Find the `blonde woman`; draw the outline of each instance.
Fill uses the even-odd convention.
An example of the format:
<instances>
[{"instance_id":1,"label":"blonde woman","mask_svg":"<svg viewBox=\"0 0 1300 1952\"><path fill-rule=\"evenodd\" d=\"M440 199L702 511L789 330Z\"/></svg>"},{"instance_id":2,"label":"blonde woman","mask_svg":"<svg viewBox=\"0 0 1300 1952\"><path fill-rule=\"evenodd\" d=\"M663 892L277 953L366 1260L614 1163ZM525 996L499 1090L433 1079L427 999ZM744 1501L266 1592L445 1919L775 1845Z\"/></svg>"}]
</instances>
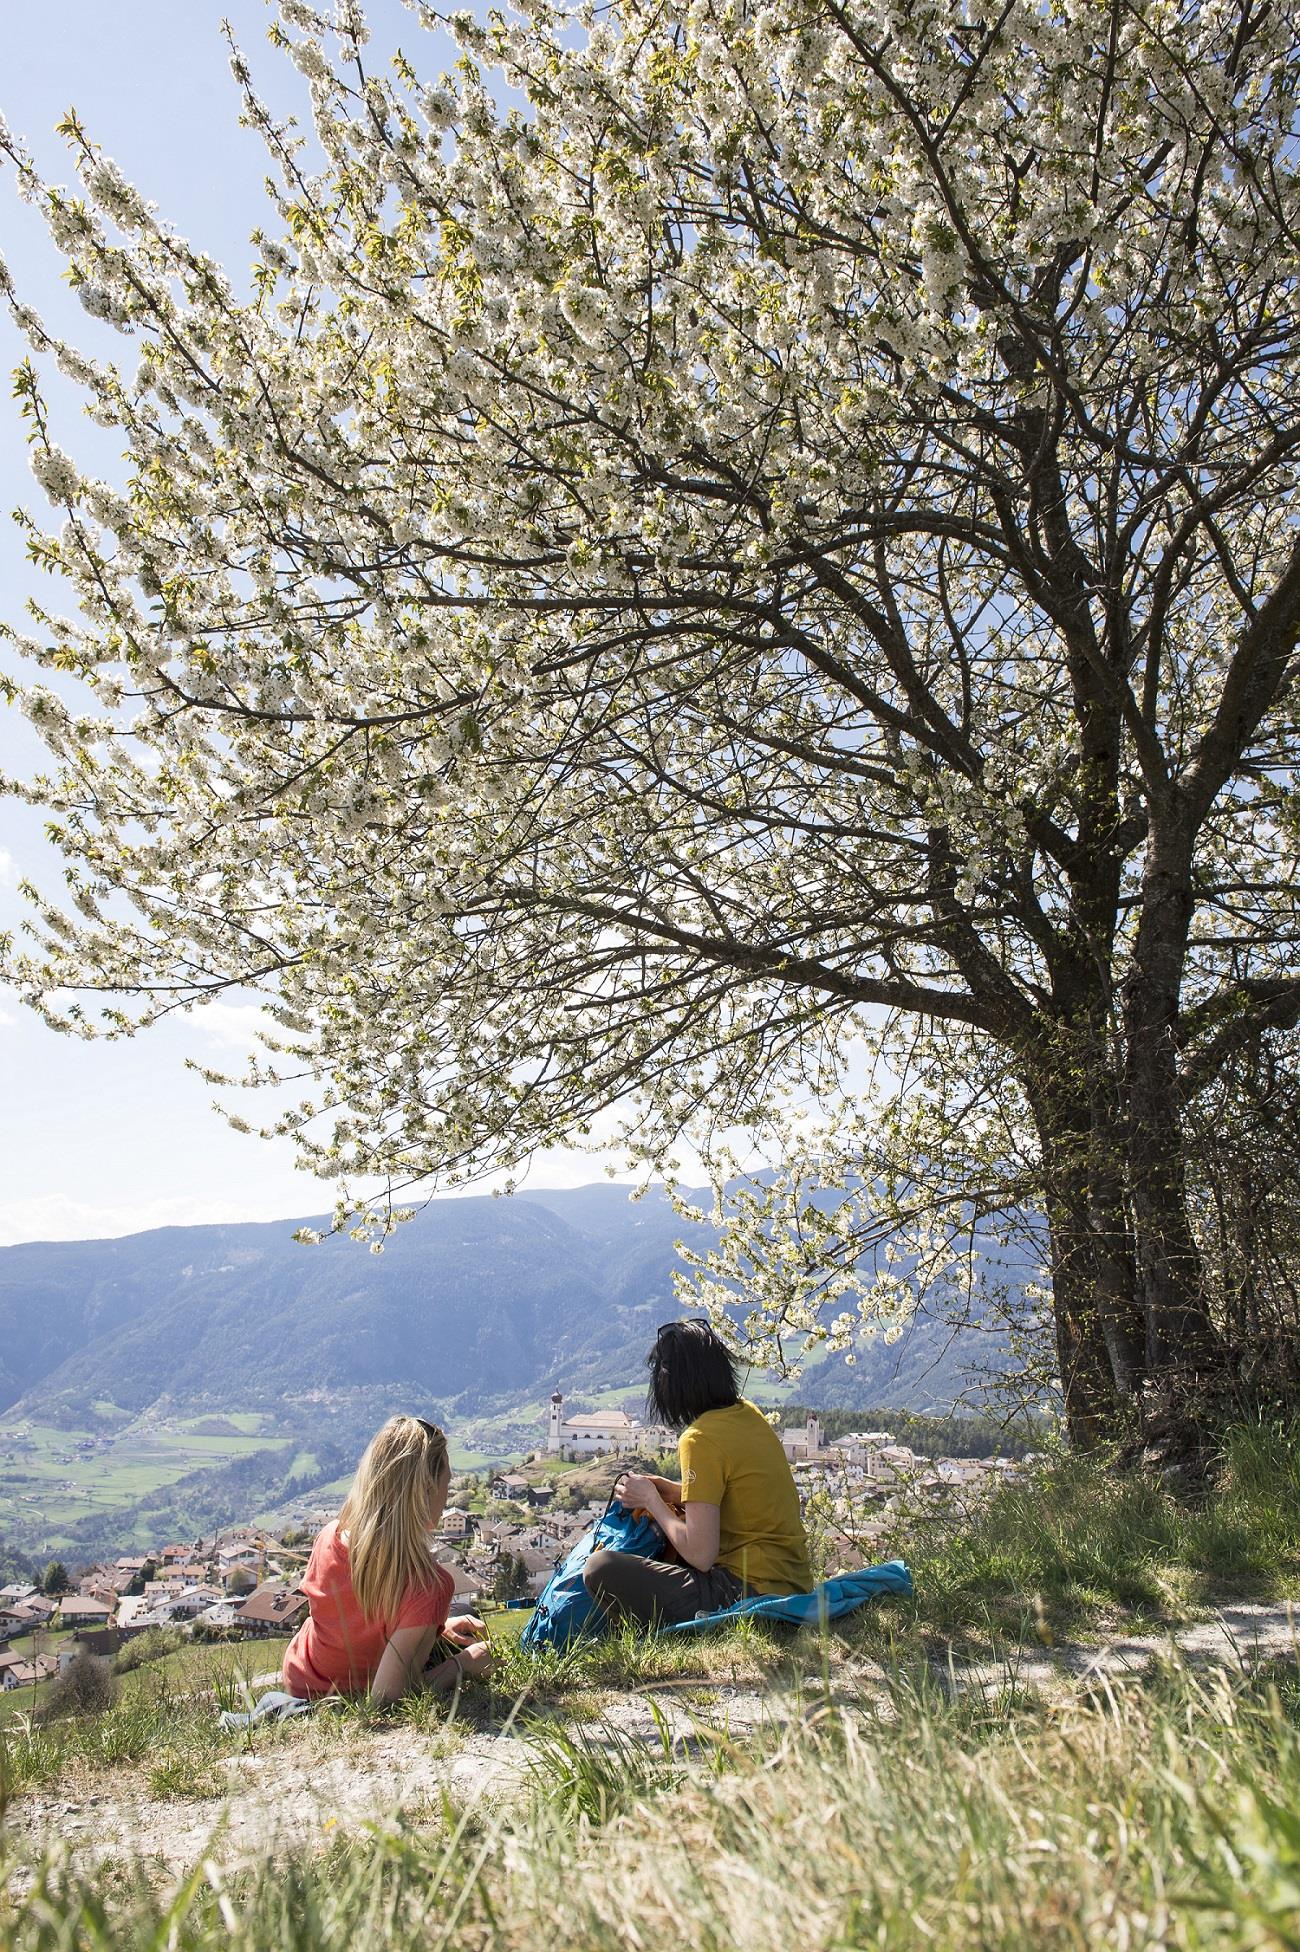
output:
<instances>
[{"instance_id":1,"label":"blonde woman","mask_svg":"<svg viewBox=\"0 0 1300 1952\"><path fill-rule=\"evenodd\" d=\"M414 1416L396 1415L381 1428L364 1453L341 1513L317 1537L301 1587L309 1602L309 1615L286 1649L282 1667L284 1686L295 1697L368 1693L377 1704L390 1704L419 1685L448 1690L466 1676L486 1675L492 1666L482 1621L469 1616L448 1622L453 1583L450 1573L433 1559L430 1536L442 1517L451 1477L445 1434L436 1426ZM439 1638L451 1644L451 1653L431 1668L427 1664Z\"/></svg>"}]
</instances>

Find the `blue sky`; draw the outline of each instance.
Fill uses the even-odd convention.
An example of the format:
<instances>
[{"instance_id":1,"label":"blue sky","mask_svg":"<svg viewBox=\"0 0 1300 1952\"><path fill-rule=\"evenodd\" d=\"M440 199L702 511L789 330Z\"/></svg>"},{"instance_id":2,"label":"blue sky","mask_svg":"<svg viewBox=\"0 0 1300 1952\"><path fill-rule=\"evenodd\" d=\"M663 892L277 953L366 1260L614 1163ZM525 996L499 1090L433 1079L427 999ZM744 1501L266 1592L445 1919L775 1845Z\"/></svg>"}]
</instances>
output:
<instances>
[{"instance_id":1,"label":"blue sky","mask_svg":"<svg viewBox=\"0 0 1300 1952\"><path fill-rule=\"evenodd\" d=\"M0 1129L0 1242L116 1235L155 1225L304 1214L328 1208L332 1194L295 1169L289 1143L266 1143L231 1132L209 1108L213 1090L183 1065L187 1057L239 1067L255 1011L236 1005L215 1007L126 1043L90 1044L60 1038L0 990L0 1072L5 1100ZM252 259L247 235L264 211L265 154L252 132L238 128L238 101L218 23L228 17L274 107L306 106L298 76L264 41L270 10L259 0L50 0L6 9L0 114L25 139L46 177L60 182L70 174L54 124L74 106L90 134L183 233L237 272ZM97 329L60 284L61 262L6 171L0 171L0 247L25 299L83 346ZM16 885L23 876L48 883L59 870L36 813L0 799L0 930L17 925L24 911ZM374 0L369 9L376 63L399 43L431 78L455 58L448 44L433 41L399 0ZM0 403L0 510L45 506L28 472L22 427L6 387ZM60 443L106 476L114 471L105 436L79 419L76 397L55 378L49 387ZM34 582L15 526L0 519L0 614L15 621ZM557 1150L534 1164L537 1185L579 1184L602 1175L604 1159ZM38 752L17 713L0 707L0 771L27 772ZM6 375L26 352L6 317L0 317L0 365Z\"/></svg>"}]
</instances>

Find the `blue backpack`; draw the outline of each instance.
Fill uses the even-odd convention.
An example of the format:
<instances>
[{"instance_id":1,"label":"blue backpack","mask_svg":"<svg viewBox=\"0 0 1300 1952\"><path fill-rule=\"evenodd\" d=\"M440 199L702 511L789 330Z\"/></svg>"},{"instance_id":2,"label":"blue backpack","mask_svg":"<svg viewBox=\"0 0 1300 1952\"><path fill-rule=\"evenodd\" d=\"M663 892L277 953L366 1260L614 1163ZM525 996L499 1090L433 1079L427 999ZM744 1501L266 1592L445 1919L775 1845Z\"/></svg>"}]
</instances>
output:
<instances>
[{"instance_id":1,"label":"blue backpack","mask_svg":"<svg viewBox=\"0 0 1300 1952\"><path fill-rule=\"evenodd\" d=\"M583 1570L594 1551L609 1549L654 1559L665 1545L662 1532L646 1514L637 1515L611 1500L605 1512L592 1528L572 1547L547 1584L520 1638L521 1646L534 1652L549 1646L564 1648L579 1634L597 1635L605 1625L583 1583Z\"/></svg>"}]
</instances>

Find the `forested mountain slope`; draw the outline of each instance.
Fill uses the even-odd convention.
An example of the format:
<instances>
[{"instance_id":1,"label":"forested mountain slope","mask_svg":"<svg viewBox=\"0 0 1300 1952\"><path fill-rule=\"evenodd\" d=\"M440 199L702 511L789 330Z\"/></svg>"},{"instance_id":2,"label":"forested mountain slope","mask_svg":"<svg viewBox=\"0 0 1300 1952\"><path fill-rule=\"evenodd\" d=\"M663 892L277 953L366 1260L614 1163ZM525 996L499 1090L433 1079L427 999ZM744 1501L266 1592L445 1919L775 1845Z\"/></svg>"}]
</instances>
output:
<instances>
[{"instance_id":1,"label":"forested mountain slope","mask_svg":"<svg viewBox=\"0 0 1300 1952\"><path fill-rule=\"evenodd\" d=\"M378 1257L344 1237L305 1247L292 1239L297 1222L170 1228L112 1241L32 1244L0 1250L0 1407L84 1426L102 1401L137 1414L163 1396L176 1405L258 1407L313 1394L400 1388L441 1412L465 1414L560 1387L579 1393L637 1379L656 1323L677 1311L670 1277L685 1224L659 1195L632 1204L621 1187L601 1185L501 1199L470 1197L434 1202L398 1231ZM867 1344L851 1368L834 1359L815 1370L819 1401L943 1405L959 1393L970 1370L1004 1356L1002 1337L952 1336L941 1325L921 1319L896 1345Z\"/></svg>"}]
</instances>

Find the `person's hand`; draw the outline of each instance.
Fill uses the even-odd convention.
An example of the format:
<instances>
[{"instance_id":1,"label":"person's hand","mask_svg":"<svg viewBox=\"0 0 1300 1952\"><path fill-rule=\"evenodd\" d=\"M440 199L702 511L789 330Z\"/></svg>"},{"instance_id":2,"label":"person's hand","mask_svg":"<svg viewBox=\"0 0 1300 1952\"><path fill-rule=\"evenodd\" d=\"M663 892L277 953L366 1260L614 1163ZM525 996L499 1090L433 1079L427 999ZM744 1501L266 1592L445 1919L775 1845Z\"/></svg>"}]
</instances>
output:
<instances>
[{"instance_id":1,"label":"person's hand","mask_svg":"<svg viewBox=\"0 0 1300 1952\"><path fill-rule=\"evenodd\" d=\"M486 1641L477 1639L459 1648L451 1657L460 1669L465 1678L482 1678L489 1674L493 1666L492 1650Z\"/></svg>"},{"instance_id":2,"label":"person's hand","mask_svg":"<svg viewBox=\"0 0 1300 1952\"><path fill-rule=\"evenodd\" d=\"M482 1640L486 1631L483 1620L473 1615L462 1615L449 1620L444 1629L443 1637L457 1647L464 1647L476 1640Z\"/></svg>"},{"instance_id":3,"label":"person's hand","mask_svg":"<svg viewBox=\"0 0 1300 1952\"><path fill-rule=\"evenodd\" d=\"M614 1495L625 1508L652 1511L662 1502L654 1477L635 1474L624 1474L617 1482L614 1488Z\"/></svg>"}]
</instances>

